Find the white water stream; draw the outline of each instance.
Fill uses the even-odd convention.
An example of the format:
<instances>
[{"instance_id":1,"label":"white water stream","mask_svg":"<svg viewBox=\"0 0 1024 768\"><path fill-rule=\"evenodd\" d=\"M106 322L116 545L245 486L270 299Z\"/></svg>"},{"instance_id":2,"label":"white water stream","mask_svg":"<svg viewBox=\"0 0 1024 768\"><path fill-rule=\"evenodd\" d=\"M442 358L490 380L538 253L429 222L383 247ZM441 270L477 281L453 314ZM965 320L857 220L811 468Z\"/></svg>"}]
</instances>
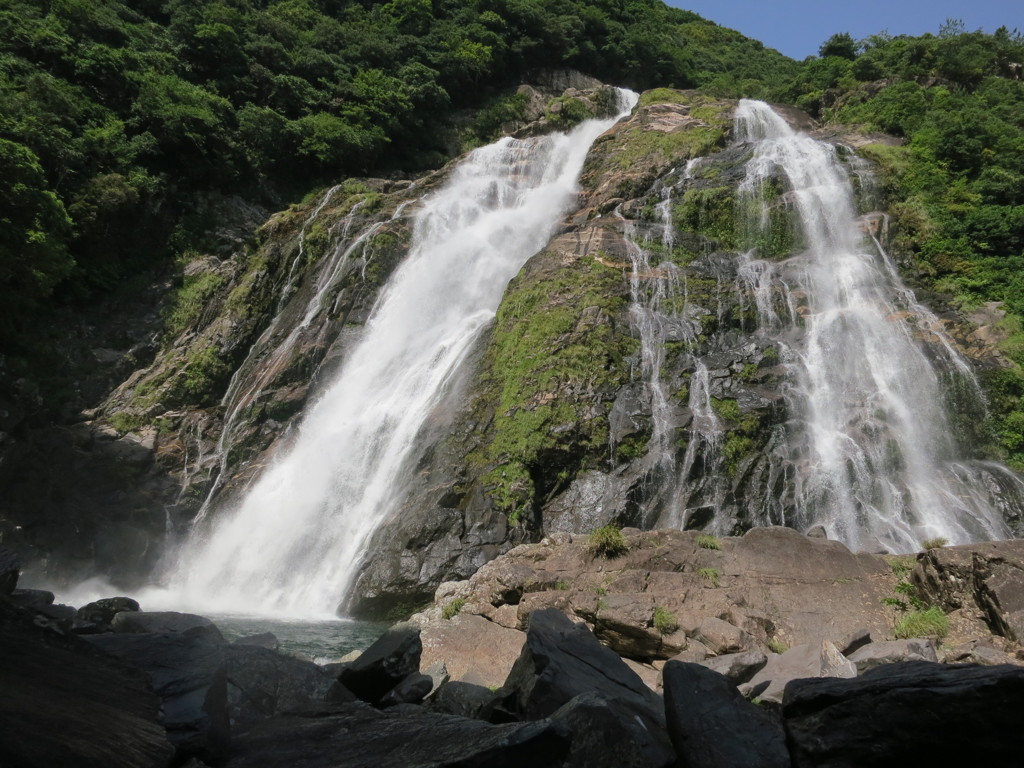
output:
<instances>
[{"instance_id":1,"label":"white water stream","mask_svg":"<svg viewBox=\"0 0 1024 768\"><path fill-rule=\"evenodd\" d=\"M184 546L169 587L174 602L192 609L310 616L331 615L355 577L368 538L400 501L395 497L421 429L483 329L493 318L507 283L533 254L546 244L572 203L581 167L592 142L617 119L585 122L569 133L524 140L505 139L474 152L454 170L444 187L426 198L416 215L413 243L408 254L379 297L360 342L349 354L336 379L308 409L291 449L266 470L234 510L221 510L209 535ZM637 95L622 91L623 116L636 104Z\"/></svg>"},{"instance_id":2,"label":"white water stream","mask_svg":"<svg viewBox=\"0 0 1024 768\"><path fill-rule=\"evenodd\" d=\"M943 537L954 543L1011 536L992 490L1016 478L996 465L959 461L944 407L943 376L952 372L970 378L970 369L942 333L938 322L901 282L886 252L857 228L850 180L831 146L795 132L763 102L742 101L735 117L740 141L752 142L754 154L747 167L746 189L754 190L778 172L788 179L791 198L804 233L807 249L779 267L799 292L806 338L794 355L792 409L804 422L792 435L807 445L794 447L799 459L796 500L799 524L823 524L830 535L857 549L883 547L891 551L914 551L925 538ZM755 295L762 327L777 328L796 317L781 318L768 292L784 283L780 277L769 281L773 267L749 258L740 273ZM921 337L939 341L927 353ZM793 299L787 285L782 286L791 308Z\"/></svg>"}]
</instances>

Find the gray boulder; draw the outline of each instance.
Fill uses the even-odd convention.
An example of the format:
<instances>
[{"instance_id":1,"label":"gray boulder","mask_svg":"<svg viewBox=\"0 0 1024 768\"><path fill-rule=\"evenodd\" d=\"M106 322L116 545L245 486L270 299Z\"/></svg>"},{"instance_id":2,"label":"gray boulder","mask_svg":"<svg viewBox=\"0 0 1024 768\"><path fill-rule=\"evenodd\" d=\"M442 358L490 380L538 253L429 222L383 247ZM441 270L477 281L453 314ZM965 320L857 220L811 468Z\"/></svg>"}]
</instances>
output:
<instances>
[{"instance_id":1,"label":"gray boulder","mask_svg":"<svg viewBox=\"0 0 1024 768\"><path fill-rule=\"evenodd\" d=\"M669 734L681 764L691 768L790 768L790 758L782 725L763 710L745 700L733 684L724 676L699 664L669 661L663 671L666 715Z\"/></svg>"},{"instance_id":2,"label":"gray boulder","mask_svg":"<svg viewBox=\"0 0 1024 768\"><path fill-rule=\"evenodd\" d=\"M937 662L937 657L934 640L929 639L902 639L869 644L859 649L849 656L849 660L855 664L859 675L881 665L907 661L924 661Z\"/></svg>"},{"instance_id":3,"label":"gray boulder","mask_svg":"<svg viewBox=\"0 0 1024 768\"><path fill-rule=\"evenodd\" d=\"M739 685L748 681L767 664L767 656L759 651L749 651L742 653L736 653L704 659L697 662L701 665L727 678L735 685ZM678 659L678 661L685 661L685 659Z\"/></svg>"},{"instance_id":4,"label":"gray boulder","mask_svg":"<svg viewBox=\"0 0 1024 768\"><path fill-rule=\"evenodd\" d=\"M839 652L835 645L828 641L822 641L793 647L781 654L770 656L765 666L740 688L745 695L758 688L762 689L757 694L762 700L774 703L781 703L786 686L790 681L802 678L834 677L847 678L857 677L857 667Z\"/></svg>"}]
</instances>

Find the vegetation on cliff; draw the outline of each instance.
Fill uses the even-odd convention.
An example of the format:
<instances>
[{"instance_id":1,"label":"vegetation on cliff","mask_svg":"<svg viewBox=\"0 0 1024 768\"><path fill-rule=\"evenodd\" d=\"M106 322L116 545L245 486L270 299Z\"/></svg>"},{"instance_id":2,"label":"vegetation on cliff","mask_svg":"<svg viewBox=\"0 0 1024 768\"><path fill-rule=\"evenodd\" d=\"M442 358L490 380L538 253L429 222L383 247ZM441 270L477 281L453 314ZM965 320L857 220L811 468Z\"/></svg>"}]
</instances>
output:
<instances>
[{"instance_id":1,"label":"vegetation on cliff","mask_svg":"<svg viewBox=\"0 0 1024 768\"><path fill-rule=\"evenodd\" d=\"M523 105L500 93L544 69L568 67L635 88L716 84L718 88L751 91L770 78L791 74L795 63L751 40L655 0L601 2L518 0L393 0L387 3L352 0L222 0L206 3L55 0L11 0L0 12L0 197L5 213L0 229L0 338L8 350L29 352L43 301L55 291L63 301L88 301L122 286L124 280L190 248L209 248L218 200L234 194L275 206L344 175L437 167L469 141L488 138ZM483 107L478 124L466 125L459 109Z\"/></svg>"}]
</instances>

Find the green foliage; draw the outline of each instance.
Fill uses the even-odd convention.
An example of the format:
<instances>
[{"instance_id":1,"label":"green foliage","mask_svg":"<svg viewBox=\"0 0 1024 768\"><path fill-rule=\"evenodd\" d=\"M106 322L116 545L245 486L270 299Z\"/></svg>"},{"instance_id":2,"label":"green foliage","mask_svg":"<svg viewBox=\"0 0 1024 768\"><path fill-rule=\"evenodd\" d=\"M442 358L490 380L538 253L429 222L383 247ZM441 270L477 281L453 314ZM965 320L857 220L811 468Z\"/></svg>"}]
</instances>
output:
<instances>
[{"instance_id":1,"label":"green foliage","mask_svg":"<svg viewBox=\"0 0 1024 768\"><path fill-rule=\"evenodd\" d=\"M948 539L941 537L935 537L937 538L932 538L922 541L921 546L923 550L929 550L935 548L940 548L944 547L949 543Z\"/></svg>"},{"instance_id":2,"label":"green foliage","mask_svg":"<svg viewBox=\"0 0 1024 768\"><path fill-rule=\"evenodd\" d=\"M789 648L781 641L777 638L772 637L768 639L767 644L768 648L774 653L779 654L785 653Z\"/></svg>"},{"instance_id":3,"label":"green foliage","mask_svg":"<svg viewBox=\"0 0 1024 768\"><path fill-rule=\"evenodd\" d=\"M718 587L719 585L720 574L716 567L706 567L698 569L698 576L707 582L711 587Z\"/></svg>"},{"instance_id":4,"label":"green foliage","mask_svg":"<svg viewBox=\"0 0 1024 768\"><path fill-rule=\"evenodd\" d=\"M714 550L721 550L721 544L717 537L712 535L699 535L697 538L696 543L699 548Z\"/></svg>"},{"instance_id":5,"label":"green foliage","mask_svg":"<svg viewBox=\"0 0 1024 768\"><path fill-rule=\"evenodd\" d=\"M570 589L570 584L563 580L559 580L554 585L555 589L559 591L566 591Z\"/></svg>"},{"instance_id":6,"label":"green foliage","mask_svg":"<svg viewBox=\"0 0 1024 768\"><path fill-rule=\"evenodd\" d=\"M496 506L518 521L530 510L538 494L548 494L552 488L537 488L533 477L574 476L593 448L608 446L607 412L611 406L611 393L627 378L625 362L634 342L614 332L610 319L624 306L619 272L589 259L561 266L553 258L542 274L520 275L511 282L499 309L482 376L485 400L496 405L493 427L477 460L492 466L485 478ZM578 393L581 386L610 400L599 416L582 417Z\"/></svg>"},{"instance_id":7,"label":"green foliage","mask_svg":"<svg viewBox=\"0 0 1024 768\"><path fill-rule=\"evenodd\" d=\"M177 377L172 388L168 394L168 405L189 404L204 406L216 403L224 389L232 371L230 361L225 358L216 347L209 346L201 349L188 360L183 370Z\"/></svg>"},{"instance_id":8,"label":"green foliage","mask_svg":"<svg viewBox=\"0 0 1024 768\"><path fill-rule=\"evenodd\" d=\"M857 50L858 46L850 34L845 32L833 35L819 48L819 55L822 57L835 56L851 60L854 60L857 56Z\"/></svg>"},{"instance_id":9,"label":"green foliage","mask_svg":"<svg viewBox=\"0 0 1024 768\"><path fill-rule=\"evenodd\" d=\"M899 556L890 556L886 558L894 575L901 579L905 579L913 569L916 564L916 557L912 555L903 555Z\"/></svg>"},{"instance_id":10,"label":"green foliage","mask_svg":"<svg viewBox=\"0 0 1024 768\"><path fill-rule=\"evenodd\" d=\"M443 619L448 620L459 614L466 603L466 599L462 598L454 598L444 605L441 615Z\"/></svg>"},{"instance_id":11,"label":"green foliage","mask_svg":"<svg viewBox=\"0 0 1024 768\"><path fill-rule=\"evenodd\" d=\"M209 301L224 282L223 276L210 272L199 272L184 277L182 287L177 291L165 321L165 332L171 336L175 336L191 326L207 307Z\"/></svg>"},{"instance_id":12,"label":"green foliage","mask_svg":"<svg viewBox=\"0 0 1024 768\"><path fill-rule=\"evenodd\" d=\"M609 558L617 557L628 551L628 543L618 527L610 524L594 530L588 537L586 548L591 555Z\"/></svg>"},{"instance_id":13,"label":"green foliage","mask_svg":"<svg viewBox=\"0 0 1024 768\"><path fill-rule=\"evenodd\" d=\"M639 89L657 85L685 88L711 83L732 93L763 91L768 80L791 77L797 64L758 43L656 0L621 3L527 0L346 2L295 0L128 2L124 0L9 0L0 11L0 301L0 342L5 350L30 349L41 339L28 337L56 307L70 310L129 285L133 277L169 271L176 253L206 247L217 221L211 200L231 194L269 206L300 197L309 189L351 174L411 172L441 166L460 145L455 129L468 111L479 110L470 132L481 142L520 118L526 97L501 95L536 71L569 68ZM575 100L558 114L567 124L583 116Z\"/></svg>"},{"instance_id":14,"label":"green foliage","mask_svg":"<svg viewBox=\"0 0 1024 768\"><path fill-rule=\"evenodd\" d=\"M908 613L897 622L894 628L894 636L899 639L933 636L943 637L948 634L950 625L948 616L937 606L923 610L915 610Z\"/></svg>"},{"instance_id":15,"label":"green foliage","mask_svg":"<svg viewBox=\"0 0 1024 768\"><path fill-rule=\"evenodd\" d=\"M670 611L660 606L656 606L653 612L652 625L660 634L665 635L671 634L679 629L679 624L675 615Z\"/></svg>"},{"instance_id":16,"label":"green foliage","mask_svg":"<svg viewBox=\"0 0 1024 768\"><path fill-rule=\"evenodd\" d=\"M596 117L596 112L587 106L582 100L568 96L553 98L548 104L546 110L546 117L552 124L562 130L567 130L584 121Z\"/></svg>"},{"instance_id":17,"label":"green foliage","mask_svg":"<svg viewBox=\"0 0 1024 768\"><path fill-rule=\"evenodd\" d=\"M692 188L687 190L682 197L681 202L673 207L673 222L678 229L696 231L716 241L724 248L732 248L737 246L736 238L737 228L735 191L729 186L708 188Z\"/></svg>"}]
</instances>

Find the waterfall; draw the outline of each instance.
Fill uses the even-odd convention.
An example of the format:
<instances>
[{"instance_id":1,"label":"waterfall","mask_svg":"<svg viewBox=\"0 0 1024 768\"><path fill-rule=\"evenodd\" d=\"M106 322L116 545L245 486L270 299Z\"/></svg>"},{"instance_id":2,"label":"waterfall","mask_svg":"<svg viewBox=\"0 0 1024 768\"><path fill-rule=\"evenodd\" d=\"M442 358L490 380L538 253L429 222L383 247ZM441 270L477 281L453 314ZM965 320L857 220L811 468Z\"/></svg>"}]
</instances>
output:
<instances>
[{"instance_id":1,"label":"waterfall","mask_svg":"<svg viewBox=\"0 0 1024 768\"><path fill-rule=\"evenodd\" d=\"M998 465L960 460L944 406L943 390L953 376L972 378L970 368L944 335L936 318L916 302L882 247L858 229L850 179L832 146L793 131L767 104L744 100L736 111L737 138L754 149L743 187L750 195L771 179L782 175L791 191L786 196L803 230L803 250L777 265L747 255L739 273L754 296L763 328L792 327L799 315L804 326L803 338L791 354L790 451L796 469L795 526L824 525L829 535L855 548L915 551L926 538L943 537L954 543L1011 536L999 508L999 487L1021 482ZM791 311L779 313L769 286L777 285ZM767 211L762 205L756 226L767 226ZM939 343L924 345L922 336Z\"/></svg>"},{"instance_id":2,"label":"waterfall","mask_svg":"<svg viewBox=\"0 0 1024 768\"><path fill-rule=\"evenodd\" d=\"M182 604L217 611L275 612L300 616L331 614L354 579L369 535L401 502L397 495L415 452L417 435L482 331L493 318L506 285L527 260L547 243L571 205L582 165L592 142L618 119L586 121L571 132L524 140L504 139L475 151L456 167L443 187L425 198L416 215L412 246L379 296L359 343L351 350L335 378L308 409L290 448L267 468L234 509L220 510L209 534L184 549L169 588ZM637 94L621 91L623 117L636 104ZM320 271L327 286L335 279L337 267ZM348 254L332 254L339 267Z\"/></svg>"}]
</instances>

